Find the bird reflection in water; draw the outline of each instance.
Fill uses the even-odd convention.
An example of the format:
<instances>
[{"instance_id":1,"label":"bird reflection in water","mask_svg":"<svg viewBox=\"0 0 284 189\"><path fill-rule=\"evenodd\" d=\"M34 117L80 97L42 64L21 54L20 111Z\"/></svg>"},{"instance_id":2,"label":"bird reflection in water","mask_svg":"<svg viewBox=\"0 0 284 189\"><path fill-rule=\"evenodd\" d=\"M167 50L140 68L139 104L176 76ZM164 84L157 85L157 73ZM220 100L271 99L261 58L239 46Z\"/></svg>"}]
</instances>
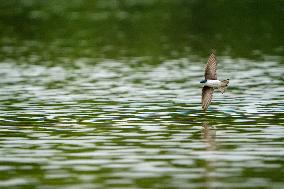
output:
<instances>
[{"instance_id":1,"label":"bird reflection in water","mask_svg":"<svg viewBox=\"0 0 284 189\"><path fill-rule=\"evenodd\" d=\"M216 131L214 127L209 125L209 124L207 121L203 122L202 127L203 127L201 131L202 132L202 136L205 142L206 142L205 155L208 157L204 158L204 176L203 176L205 181L204 183L204 187L209 189L214 188L217 181L215 176L216 174L215 163L216 161L214 157L214 154L216 150L216 144L215 140L216 136Z\"/></svg>"},{"instance_id":2,"label":"bird reflection in water","mask_svg":"<svg viewBox=\"0 0 284 189\"><path fill-rule=\"evenodd\" d=\"M216 136L216 131L214 127L210 126L208 122L206 120L204 123L203 121L202 127L203 127L202 131L202 135L207 144L207 146L206 150L211 151L211 150L215 150L216 148L215 140Z\"/></svg>"}]
</instances>

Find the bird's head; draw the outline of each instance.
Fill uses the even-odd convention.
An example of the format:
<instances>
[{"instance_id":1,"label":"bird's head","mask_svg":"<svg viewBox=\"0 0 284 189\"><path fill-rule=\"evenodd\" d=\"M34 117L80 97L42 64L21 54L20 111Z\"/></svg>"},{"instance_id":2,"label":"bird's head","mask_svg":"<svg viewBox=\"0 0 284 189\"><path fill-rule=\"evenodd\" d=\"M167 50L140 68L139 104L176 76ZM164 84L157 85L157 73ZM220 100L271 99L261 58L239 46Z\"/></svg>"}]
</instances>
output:
<instances>
[{"instance_id":1,"label":"bird's head","mask_svg":"<svg viewBox=\"0 0 284 189\"><path fill-rule=\"evenodd\" d=\"M206 83L207 82L206 78L205 80L200 81L200 83Z\"/></svg>"}]
</instances>

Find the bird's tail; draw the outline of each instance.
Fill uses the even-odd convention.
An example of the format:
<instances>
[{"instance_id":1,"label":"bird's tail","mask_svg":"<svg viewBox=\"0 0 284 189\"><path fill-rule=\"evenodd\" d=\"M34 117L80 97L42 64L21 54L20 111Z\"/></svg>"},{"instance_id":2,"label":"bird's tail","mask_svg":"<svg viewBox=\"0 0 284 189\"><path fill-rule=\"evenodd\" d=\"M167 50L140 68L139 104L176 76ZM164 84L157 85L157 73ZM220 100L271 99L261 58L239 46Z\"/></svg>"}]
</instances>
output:
<instances>
[{"instance_id":1,"label":"bird's tail","mask_svg":"<svg viewBox=\"0 0 284 189\"><path fill-rule=\"evenodd\" d=\"M221 81L221 85L218 89L220 90L222 94L226 91L225 90L227 87L229 83L229 79Z\"/></svg>"},{"instance_id":2,"label":"bird's tail","mask_svg":"<svg viewBox=\"0 0 284 189\"><path fill-rule=\"evenodd\" d=\"M226 86L222 87L223 86L217 88L221 91L222 95L225 91L227 87Z\"/></svg>"},{"instance_id":3,"label":"bird's tail","mask_svg":"<svg viewBox=\"0 0 284 189\"><path fill-rule=\"evenodd\" d=\"M229 79L221 81L221 87L227 87L229 83Z\"/></svg>"}]
</instances>

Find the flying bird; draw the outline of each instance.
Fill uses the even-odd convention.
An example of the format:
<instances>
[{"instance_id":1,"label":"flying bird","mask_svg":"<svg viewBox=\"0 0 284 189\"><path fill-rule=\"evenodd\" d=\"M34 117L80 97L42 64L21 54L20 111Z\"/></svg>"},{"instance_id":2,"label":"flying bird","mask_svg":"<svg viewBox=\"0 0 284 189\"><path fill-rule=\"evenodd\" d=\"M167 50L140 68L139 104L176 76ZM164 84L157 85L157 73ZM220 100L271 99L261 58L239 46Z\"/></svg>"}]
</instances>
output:
<instances>
[{"instance_id":1,"label":"flying bird","mask_svg":"<svg viewBox=\"0 0 284 189\"><path fill-rule=\"evenodd\" d=\"M213 49L211 54L212 55L210 55L205 68L205 79L200 82L201 83L204 85L202 89L202 108L205 112L208 108L208 107L210 104L213 96L214 88L218 88L222 93L223 94L225 90L229 83L229 79L220 81L220 80L217 79L217 72L216 74L217 66L217 61L216 57L215 52Z\"/></svg>"}]
</instances>

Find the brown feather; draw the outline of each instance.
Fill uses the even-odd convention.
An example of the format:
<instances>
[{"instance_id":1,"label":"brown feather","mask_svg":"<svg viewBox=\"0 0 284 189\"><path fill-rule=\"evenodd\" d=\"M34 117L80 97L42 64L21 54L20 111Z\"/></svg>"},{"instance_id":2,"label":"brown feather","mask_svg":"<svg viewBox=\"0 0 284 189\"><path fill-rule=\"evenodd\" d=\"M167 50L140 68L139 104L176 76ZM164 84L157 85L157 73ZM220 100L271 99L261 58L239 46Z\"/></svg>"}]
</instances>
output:
<instances>
[{"instance_id":1,"label":"brown feather","mask_svg":"<svg viewBox=\"0 0 284 189\"><path fill-rule=\"evenodd\" d=\"M224 87L228 86L229 82L229 79L225 80L224 79L221 83L221 86Z\"/></svg>"},{"instance_id":2,"label":"brown feather","mask_svg":"<svg viewBox=\"0 0 284 189\"><path fill-rule=\"evenodd\" d=\"M217 60L214 52L212 52L211 55L210 55L205 68L205 79L216 80L217 78L217 72L216 74L217 66Z\"/></svg>"},{"instance_id":3,"label":"brown feather","mask_svg":"<svg viewBox=\"0 0 284 189\"><path fill-rule=\"evenodd\" d=\"M213 95L213 93L214 89L212 87L204 86L202 90L202 108L205 112L207 110L209 105L210 105Z\"/></svg>"}]
</instances>

